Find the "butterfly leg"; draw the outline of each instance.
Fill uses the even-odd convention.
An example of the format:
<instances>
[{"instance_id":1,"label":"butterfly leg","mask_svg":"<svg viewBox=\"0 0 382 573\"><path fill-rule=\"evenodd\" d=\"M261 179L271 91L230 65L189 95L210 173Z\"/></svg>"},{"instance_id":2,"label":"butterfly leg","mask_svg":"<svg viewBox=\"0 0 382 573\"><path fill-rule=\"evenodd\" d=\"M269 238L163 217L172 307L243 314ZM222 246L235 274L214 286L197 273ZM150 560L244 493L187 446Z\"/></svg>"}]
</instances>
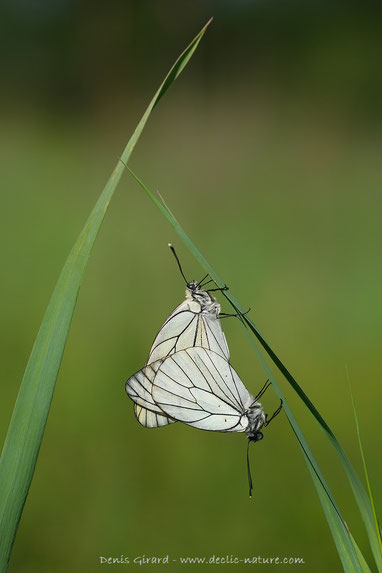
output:
<instances>
[{"instance_id":1,"label":"butterfly leg","mask_svg":"<svg viewBox=\"0 0 382 573\"><path fill-rule=\"evenodd\" d=\"M279 414L282 409L283 403L282 398L280 401L280 405L269 419L267 419L267 414L265 414L265 419L264 426L266 426Z\"/></svg>"},{"instance_id":2,"label":"butterfly leg","mask_svg":"<svg viewBox=\"0 0 382 573\"><path fill-rule=\"evenodd\" d=\"M240 317L245 315L249 313L251 309L252 308L248 308L248 309L246 312L242 313L231 313L233 314L225 313L219 313L219 318L235 317L240 318Z\"/></svg>"},{"instance_id":3,"label":"butterfly leg","mask_svg":"<svg viewBox=\"0 0 382 573\"><path fill-rule=\"evenodd\" d=\"M224 287L211 289L208 289L207 292L210 292L221 291L221 292L229 290L229 288L225 283Z\"/></svg>"},{"instance_id":4,"label":"butterfly leg","mask_svg":"<svg viewBox=\"0 0 382 573\"><path fill-rule=\"evenodd\" d=\"M212 282L212 279L208 280L205 284L204 282L209 276L209 273L208 273L199 281L198 285L200 288L204 288L204 286L205 286L211 282ZM203 282L204 284L202 284Z\"/></svg>"}]
</instances>

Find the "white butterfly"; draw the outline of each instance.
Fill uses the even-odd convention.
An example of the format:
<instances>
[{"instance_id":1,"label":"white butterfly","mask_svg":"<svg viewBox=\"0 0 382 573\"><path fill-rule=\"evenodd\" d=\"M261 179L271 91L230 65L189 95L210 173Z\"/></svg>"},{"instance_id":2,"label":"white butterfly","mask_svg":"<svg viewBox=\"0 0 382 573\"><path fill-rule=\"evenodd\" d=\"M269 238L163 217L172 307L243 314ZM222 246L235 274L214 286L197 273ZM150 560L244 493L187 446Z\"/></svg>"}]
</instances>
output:
<instances>
[{"instance_id":1,"label":"white butterfly","mask_svg":"<svg viewBox=\"0 0 382 573\"><path fill-rule=\"evenodd\" d=\"M165 414L170 420L179 421L198 429L222 432L244 432L248 438L248 446L251 441L257 442L263 438L262 427L267 425L281 411L282 403L269 420L258 400L270 384L268 381L256 397L251 395L234 369L225 358L211 349L195 346L181 350L147 365L128 380L126 386L127 393L138 405L160 416ZM252 483L247 448L247 463L250 497L252 490Z\"/></svg>"},{"instance_id":2,"label":"white butterfly","mask_svg":"<svg viewBox=\"0 0 382 573\"><path fill-rule=\"evenodd\" d=\"M126 383L126 392L133 401L136 417L143 426L153 428L169 424L178 421L200 429L221 432L244 432L248 438L248 446L251 441L258 441L263 438L262 427L267 425L281 411L282 403L269 420L258 400L270 385L268 381L255 397L251 395L229 362L229 350L220 322L220 305L211 293L216 289L204 290L203 279L199 282L194 281L188 282L183 272L178 258L173 247L169 245L177 261L181 273L187 285L186 298L171 314L160 329L152 345L145 367L129 378ZM249 487L251 497L252 485L247 447L247 460Z\"/></svg>"},{"instance_id":3,"label":"white butterfly","mask_svg":"<svg viewBox=\"0 0 382 573\"><path fill-rule=\"evenodd\" d=\"M221 308L211 292L225 289L216 289L204 290L202 284L206 277L199 282L194 281L188 282L184 275L178 258L173 247L169 245L177 261L181 273L187 284L185 300L172 312L159 331L151 347L146 365L152 368L147 368L146 377L151 383L158 367L155 363L181 350L195 346L200 346L212 350L229 361L229 352L225 336L223 332L219 318ZM132 388L127 380L126 390L130 398L135 402L134 407L135 414L138 420L143 426L152 428L166 425L177 421L157 408L150 393L150 387L147 383L144 389L136 385Z\"/></svg>"},{"instance_id":4,"label":"white butterfly","mask_svg":"<svg viewBox=\"0 0 382 573\"><path fill-rule=\"evenodd\" d=\"M212 350L197 346L178 351L164 359L161 359L149 364L130 378L127 382L127 395L134 394L134 400L142 406L199 429L223 432L245 432L250 440L257 441L263 437L260 430L263 425L267 425L267 417L261 405L249 392L234 369L225 358Z\"/></svg>"}]
</instances>

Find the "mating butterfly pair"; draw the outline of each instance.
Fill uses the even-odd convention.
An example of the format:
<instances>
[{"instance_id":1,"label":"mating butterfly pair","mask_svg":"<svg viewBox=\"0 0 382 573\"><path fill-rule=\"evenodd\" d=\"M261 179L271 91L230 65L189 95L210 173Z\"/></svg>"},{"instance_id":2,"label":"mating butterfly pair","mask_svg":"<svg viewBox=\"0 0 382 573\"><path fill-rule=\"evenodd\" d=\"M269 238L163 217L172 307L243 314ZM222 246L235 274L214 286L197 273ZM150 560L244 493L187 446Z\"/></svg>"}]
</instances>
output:
<instances>
[{"instance_id":1,"label":"mating butterfly pair","mask_svg":"<svg viewBox=\"0 0 382 573\"><path fill-rule=\"evenodd\" d=\"M152 428L166 425L178 421L199 429L222 432L244 432L250 441L258 441L264 436L260 430L281 410L281 405L269 420L258 400L269 386L268 381L255 398L251 395L229 362L229 351L225 336L219 319L221 306L211 293L219 289L203 289L209 282L202 284L206 277L199 282L187 282L174 249L169 245L177 261L181 273L187 284L186 298L171 314L159 331L152 345L146 365L126 381L126 392L133 401L136 417L143 426ZM248 463L250 494L252 487Z\"/></svg>"}]
</instances>

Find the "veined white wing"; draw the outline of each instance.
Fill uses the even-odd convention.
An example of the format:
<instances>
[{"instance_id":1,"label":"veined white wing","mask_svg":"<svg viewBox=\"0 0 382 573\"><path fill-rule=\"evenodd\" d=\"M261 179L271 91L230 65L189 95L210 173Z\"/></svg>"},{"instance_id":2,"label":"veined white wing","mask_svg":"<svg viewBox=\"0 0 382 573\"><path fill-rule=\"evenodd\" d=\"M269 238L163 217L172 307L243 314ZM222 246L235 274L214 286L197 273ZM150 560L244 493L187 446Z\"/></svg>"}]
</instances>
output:
<instances>
[{"instance_id":1,"label":"veined white wing","mask_svg":"<svg viewBox=\"0 0 382 573\"><path fill-rule=\"evenodd\" d=\"M220 305L212 295L202 289L193 290L186 288L186 299L172 312L159 331L151 347L147 363L148 364L183 349L195 346L201 346L213 350L229 361L229 352L227 342L218 317L220 312Z\"/></svg>"},{"instance_id":2,"label":"veined white wing","mask_svg":"<svg viewBox=\"0 0 382 573\"><path fill-rule=\"evenodd\" d=\"M154 401L152 395L152 383L156 375L158 369L162 361L159 360L155 362L147 365L141 370L129 378L126 384L126 391L129 397L134 401L135 405L148 409L155 413L163 415L163 412Z\"/></svg>"},{"instance_id":3,"label":"veined white wing","mask_svg":"<svg viewBox=\"0 0 382 573\"><path fill-rule=\"evenodd\" d=\"M155 362L156 374L152 382L152 395L154 403L168 416L176 420L200 429L223 432L245 432L248 438L252 440L262 439L258 432L267 419L261 405L249 392L235 371L225 358L210 349L199 347L193 347L173 353L157 366Z\"/></svg>"},{"instance_id":4,"label":"veined white wing","mask_svg":"<svg viewBox=\"0 0 382 573\"><path fill-rule=\"evenodd\" d=\"M220 305L208 291L203 290L197 282L193 281L187 284L186 298L171 314L159 331L152 345L146 365L147 366L170 355L179 351L197 345L212 350L229 361L229 352L227 342L218 317L220 310ZM139 394L129 391L130 379L126 382L126 390L130 398L135 402L134 409L136 417L141 424L151 428L168 424L176 421L150 407L149 400L144 403L136 399ZM146 377L149 381L146 385L145 391L150 393L151 382L150 371ZM157 415L149 414L145 411L149 410Z\"/></svg>"},{"instance_id":5,"label":"veined white wing","mask_svg":"<svg viewBox=\"0 0 382 573\"><path fill-rule=\"evenodd\" d=\"M146 427L152 428L159 427L167 425L176 421L169 418L166 415L158 413L137 404L134 404L134 409L136 417L140 424Z\"/></svg>"},{"instance_id":6,"label":"veined white wing","mask_svg":"<svg viewBox=\"0 0 382 573\"><path fill-rule=\"evenodd\" d=\"M134 402L134 411L137 419L143 426L152 428L166 425L176 421L167 417L164 413L155 403L151 395L152 383L157 371L162 361L158 360L152 364L148 364L141 370L132 376L126 383L126 391L128 395Z\"/></svg>"}]
</instances>

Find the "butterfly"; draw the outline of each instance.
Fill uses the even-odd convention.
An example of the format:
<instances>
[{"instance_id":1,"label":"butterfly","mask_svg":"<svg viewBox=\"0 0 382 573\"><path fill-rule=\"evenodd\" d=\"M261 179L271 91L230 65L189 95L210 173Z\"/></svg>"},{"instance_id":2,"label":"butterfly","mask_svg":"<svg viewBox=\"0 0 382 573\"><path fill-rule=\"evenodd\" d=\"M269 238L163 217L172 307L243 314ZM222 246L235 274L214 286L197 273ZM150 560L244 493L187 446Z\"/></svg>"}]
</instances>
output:
<instances>
[{"instance_id":1,"label":"butterfly","mask_svg":"<svg viewBox=\"0 0 382 573\"><path fill-rule=\"evenodd\" d=\"M248 439L247 464L250 498L252 493L252 480L250 472L248 451L249 443L258 441L263 438L262 428L267 426L281 410L283 402L269 419L258 400L270 385L269 380L255 397L251 395L230 363L222 356L211 349L195 346L175 352L164 359L160 359L149 364L128 379L126 386L127 393L140 406L161 415L165 414L169 419L180 422L199 429L221 432L244 432Z\"/></svg>"},{"instance_id":2,"label":"butterfly","mask_svg":"<svg viewBox=\"0 0 382 573\"><path fill-rule=\"evenodd\" d=\"M136 417L141 424L147 427L157 427L178 421L200 429L221 432L244 432L248 438L247 457L247 465L250 497L252 492L252 480L250 472L248 451L249 443L258 441L263 438L262 428L267 426L281 410L283 402L269 419L259 400L270 384L269 380L255 397L251 395L229 362L229 349L219 320L220 306L211 293L215 289L204 290L206 276L199 283L195 281L187 282L174 248L169 245L175 257L182 275L187 284L186 298L171 314L158 333L152 345L146 365L126 381L126 392L133 401Z\"/></svg>"},{"instance_id":3,"label":"butterfly","mask_svg":"<svg viewBox=\"0 0 382 573\"><path fill-rule=\"evenodd\" d=\"M200 281L187 281L176 253L172 245L169 245L176 260L182 276L186 283L186 298L170 315L162 326L155 338L150 350L146 366L151 365L147 370L148 379L152 378L155 374L157 366L156 362L165 358L180 350L192 347L197 345L212 350L229 361L229 351L225 336L219 319L221 307L215 298L211 293L217 290L224 290L228 288L203 290L207 283L202 284L208 275ZM157 408L146 387L144 393L145 397L144 404L139 399L144 391L137 386L132 388L128 381L126 385L126 392L134 402L134 411L138 421L144 426L151 428L163 426L176 421Z\"/></svg>"}]
</instances>

